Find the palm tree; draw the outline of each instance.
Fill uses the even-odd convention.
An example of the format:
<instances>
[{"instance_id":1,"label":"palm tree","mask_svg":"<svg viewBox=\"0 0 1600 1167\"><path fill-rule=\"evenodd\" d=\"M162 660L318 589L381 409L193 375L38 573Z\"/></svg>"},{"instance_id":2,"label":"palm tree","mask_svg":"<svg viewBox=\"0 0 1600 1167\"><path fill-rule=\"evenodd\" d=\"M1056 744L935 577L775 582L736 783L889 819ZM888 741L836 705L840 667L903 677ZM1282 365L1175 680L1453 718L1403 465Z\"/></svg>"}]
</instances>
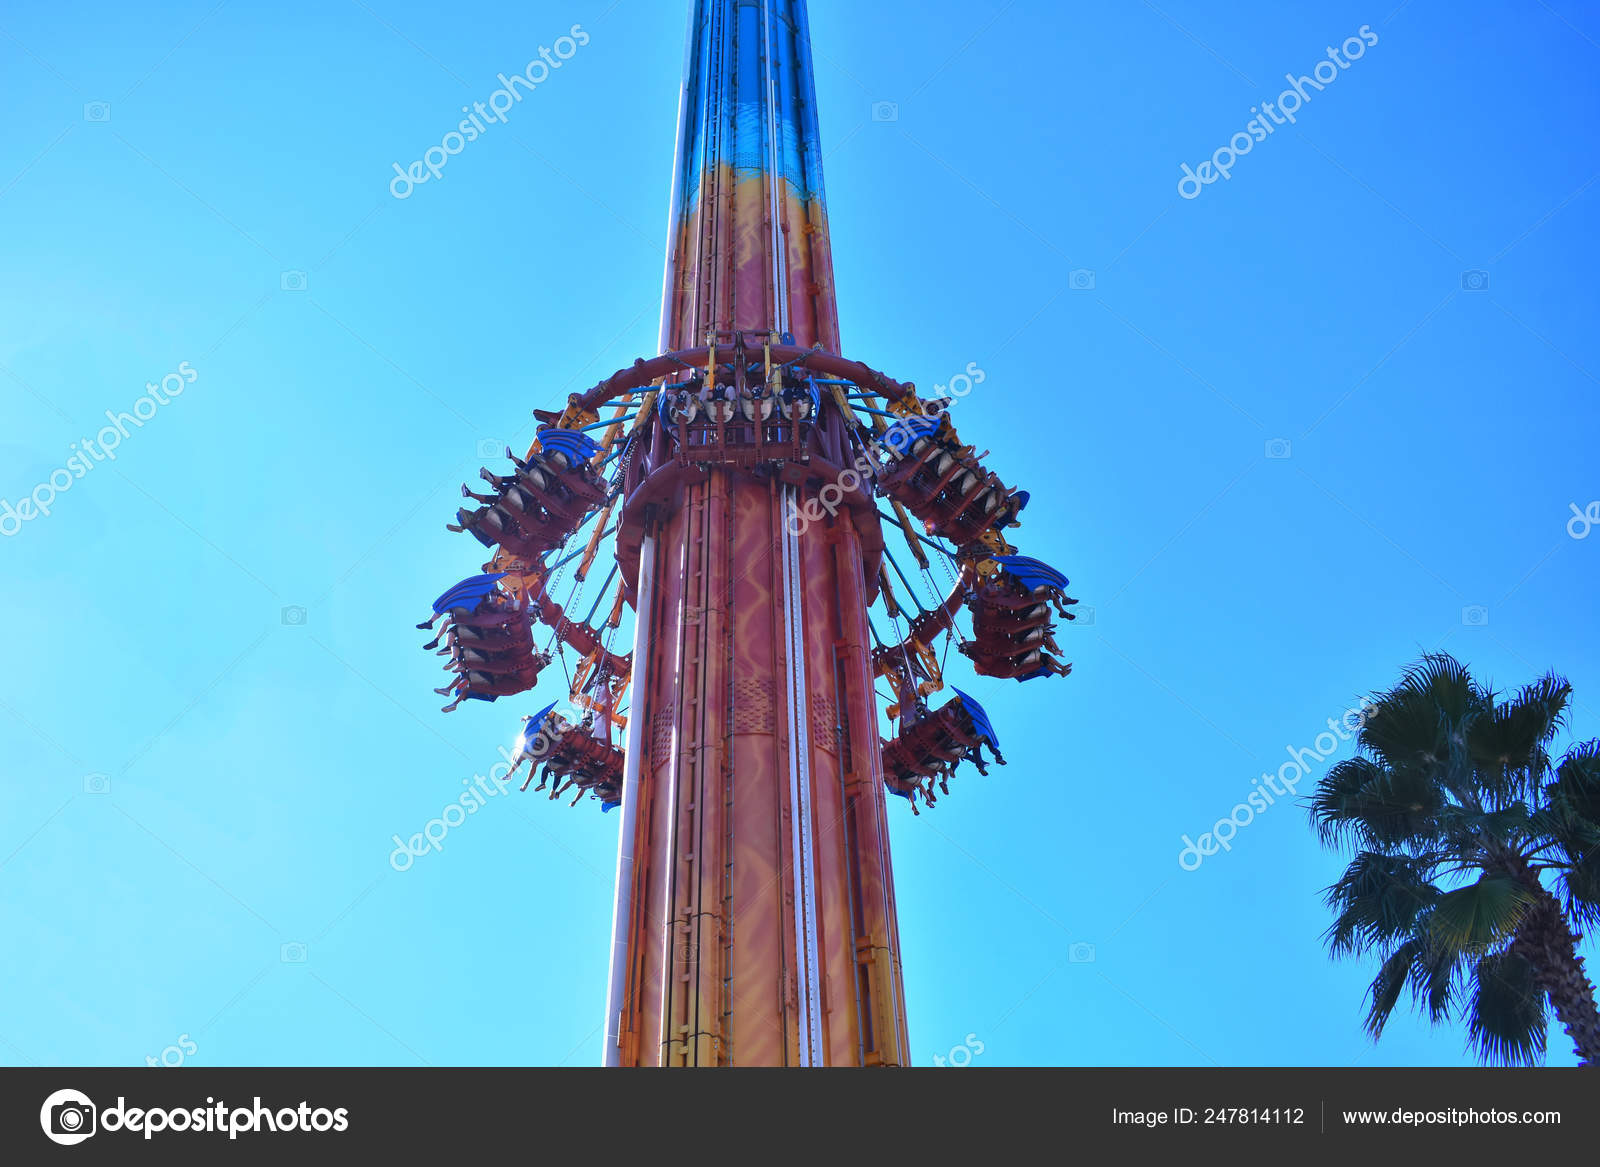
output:
<instances>
[{"instance_id":1,"label":"palm tree","mask_svg":"<svg viewBox=\"0 0 1600 1167\"><path fill-rule=\"evenodd\" d=\"M1396 687L1366 702L1355 756L1331 766L1311 797L1311 815L1323 845L1355 851L1354 859L1325 897L1336 918L1325 936L1333 956L1374 954L1382 960L1369 992L1366 1028L1376 1040L1405 990L1435 1024L1465 1014L1470 1045L1485 1063L1541 1064L1551 1009L1587 1066L1600 1066L1600 1011L1578 947L1581 927L1600 922L1600 739L1573 746L1555 763L1551 745L1564 723L1571 685L1549 674L1505 698L1478 684L1452 656L1431 653L1409 669Z\"/></svg>"}]
</instances>

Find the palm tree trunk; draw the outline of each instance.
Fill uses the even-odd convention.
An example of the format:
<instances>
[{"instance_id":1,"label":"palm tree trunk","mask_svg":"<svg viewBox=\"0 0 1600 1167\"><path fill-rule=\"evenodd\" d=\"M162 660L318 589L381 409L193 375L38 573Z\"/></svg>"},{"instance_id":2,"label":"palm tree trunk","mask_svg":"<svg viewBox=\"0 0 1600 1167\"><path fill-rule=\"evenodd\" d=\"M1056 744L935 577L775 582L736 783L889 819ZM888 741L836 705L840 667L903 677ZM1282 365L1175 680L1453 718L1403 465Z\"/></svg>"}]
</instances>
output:
<instances>
[{"instance_id":1,"label":"palm tree trunk","mask_svg":"<svg viewBox=\"0 0 1600 1167\"><path fill-rule=\"evenodd\" d=\"M1584 1066L1600 1067L1600 1010L1597 1006L1595 988L1586 973L1583 959L1577 952L1578 937L1573 933L1557 899L1540 885L1535 899L1518 927L1510 950L1528 960L1534 969L1537 982L1548 995L1552 1007L1565 1032L1571 1037Z\"/></svg>"}]
</instances>

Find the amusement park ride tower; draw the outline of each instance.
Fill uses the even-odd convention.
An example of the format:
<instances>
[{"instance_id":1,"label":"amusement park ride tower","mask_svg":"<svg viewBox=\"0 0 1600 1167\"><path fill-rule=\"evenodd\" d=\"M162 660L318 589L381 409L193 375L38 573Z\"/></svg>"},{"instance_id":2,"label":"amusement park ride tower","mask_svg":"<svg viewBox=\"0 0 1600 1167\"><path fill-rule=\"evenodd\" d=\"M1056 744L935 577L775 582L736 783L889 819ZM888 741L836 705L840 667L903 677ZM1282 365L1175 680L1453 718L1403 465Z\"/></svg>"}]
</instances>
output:
<instances>
[{"instance_id":1,"label":"amusement park ride tower","mask_svg":"<svg viewBox=\"0 0 1600 1167\"><path fill-rule=\"evenodd\" d=\"M604 1044L606 1065L908 1065L909 1060L885 792L931 806L958 761L999 755L997 736L978 703L961 693L936 710L925 699L943 686L939 639L957 640L978 674L1026 680L1069 671L1053 654L1053 612L1070 619L1063 576L1004 541L1028 495L1005 486L957 436L940 403L841 354L805 0L693 0L678 124L659 356L633 363L542 419L533 447L490 483L453 524L495 551L484 572L448 590L433 606L453 704L529 691L554 657L573 650L569 719L550 706L525 721L515 756L554 783L551 798L572 788L620 811L616 898ZM609 535L616 560L587 619L574 617L574 602ZM611 651L625 605L634 611L632 653ZM878 680L892 689L890 738L880 737ZM883 639L868 611L880 604L895 634ZM885 542L904 544L915 587ZM554 594L570 566L572 594L563 605ZM614 582L608 616L592 624Z\"/></svg>"}]
</instances>

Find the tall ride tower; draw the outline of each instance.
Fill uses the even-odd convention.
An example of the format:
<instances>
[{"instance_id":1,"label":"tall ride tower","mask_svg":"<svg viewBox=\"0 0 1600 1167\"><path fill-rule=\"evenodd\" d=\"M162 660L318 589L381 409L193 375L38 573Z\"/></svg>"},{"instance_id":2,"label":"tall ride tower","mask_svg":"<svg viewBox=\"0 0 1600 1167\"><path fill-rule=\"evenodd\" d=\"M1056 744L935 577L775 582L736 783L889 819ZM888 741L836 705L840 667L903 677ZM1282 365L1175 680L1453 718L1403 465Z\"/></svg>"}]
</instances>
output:
<instances>
[{"instance_id":1,"label":"tall ride tower","mask_svg":"<svg viewBox=\"0 0 1600 1167\"><path fill-rule=\"evenodd\" d=\"M692 474L675 505L663 506L642 549L653 586L640 610L635 706L648 719L649 751L640 750L633 894L619 893L619 927L628 947L620 1055L626 1064L901 1064L907 1059L903 993L867 626L865 553L883 545L875 514L860 520L848 510L799 534L785 526L810 473L785 474L788 463L740 464L734 460ZM664 352L743 341L752 357L771 339L837 354L839 338L805 0L700 0L694 6L681 96L660 341ZM845 450L836 415L819 436Z\"/></svg>"},{"instance_id":2,"label":"tall ride tower","mask_svg":"<svg viewBox=\"0 0 1600 1167\"><path fill-rule=\"evenodd\" d=\"M985 711L963 693L936 710L925 699L943 686L940 637L956 638L980 675L1029 679L1068 671L1053 655L1051 610L1066 616L1065 578L1004 541L1028 497L1003 485L957 437L944 405L841 354L805 0L693 0L679 113L658 357L639 361L541 417L540 435L508 476L482 472L492 488L456 524L496 550L490 564L434 603L455 699L491 700L532 688L553 657L572 649L571 718L550 706L527 720L516 751L556 782L551 796L574 787L621 811L604 1051L607 1065L908 1065L909 1057L885 792L931 806L957 762L1000 751ZM615 597L603 622L573 619L575 595L613 534ZM633 652L612 651L625 606L633 610ZM877 680L891 688L891 738L881 737ZM886 533L915 561L916 586L886 546ZM573 560L573 597L558 605L553 593ZM885 640L868 615L880 603L895 632ZM970 637L957 629L963 609L973 618Z\"/></svg>"}]
</instances>

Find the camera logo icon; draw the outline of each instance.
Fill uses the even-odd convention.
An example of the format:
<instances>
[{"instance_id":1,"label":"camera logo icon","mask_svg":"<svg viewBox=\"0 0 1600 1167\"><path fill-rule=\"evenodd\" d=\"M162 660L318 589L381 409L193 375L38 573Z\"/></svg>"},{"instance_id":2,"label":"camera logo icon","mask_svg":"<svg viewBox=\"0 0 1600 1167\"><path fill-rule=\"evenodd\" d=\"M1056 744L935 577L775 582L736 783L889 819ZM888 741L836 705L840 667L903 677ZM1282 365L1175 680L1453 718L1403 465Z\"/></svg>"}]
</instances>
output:
<instances>
[{"instance_id":1,"label":"camera logo icon","mask_svg":"<svg viewBox=\"0 0 1600 1167\"><path fill-rule=\"evenodd\" d=\"M1292 455L1292 445L1289 439L1283 438L1276 438L1267 440L1264 447L1265 458L1279 460L1289 459Z\"/></svg>"},{"instance_id":2,"label":"camera logo icon","mask_svg":"<svg viewBox=\"0 0 1600 1167\"><path fill-rule=\"evenodd\" d=\"M476 457L482 460L489 460L501 457L508 447L507 443L499 439L493 438L480 438L476 446Z\"/></svg>"},{"instance_id":3,"label":"camera logo icon","mask_svg":"<svg viewBox=\"0 0 1600 1167\"><path fill-rule=\"evenodd\" d=\"M289 270L281 273L280 280L280 289L287 292L304 292L307 288L307 273L302 270Z\"/></svg>"},{"instance_id":4,"label":"camera logo icon","mask_svg":"<svg viewBox=\"0 0 1600 1167\"><path fill-rule=\"evenodd\" d=\"M281 623L285 626L304 626L307 622L307 611L304 607L296 605L291 605L281 608Z\"/></svg>"},{"instance_id":5,"label":"camera logo icon","mask_svg":"<svg viewBox=\"0 0 1600 1167\"><path fill-rule=\"evenodd\" d=\"M1461 286L1464 291L1487 291L1490 284L1489 272L1479 269L1471 269L1463 272L1461 276Z\"/></svg>"},{"instance_id":6,"label":"camera logo icon","mask_svg":"<svg viewBox=\"0 0 1600 1167\"><path fill-rule=\"evenodd\" d=\"M1487 607L1480 605L1472 605L1462 608L1462 625L1470 627L1483 627L1489 625L1489 611Z\"/></svg>"},{"instance_id":7,"label":"camera logo icon","mask_svg":"<svg viewBox=\"0 0 1600 1167\"><path fill-rule=\"evenodd\" d=\"M876 122L897 122L899 117L899 107L897 103L889 101L878 101L871 104L871 119Z\"/></svg>"},{"instance_id":8,"label":"camera logo icon","mask_svg":"<svg viewBox=\"0 0 1600 1167\"><path fill-rule=\"evenodd\" d=\"M1073 291L1094 290L1096 286L1096 274L1094 270L1088 269L1074 269L1069 274L1069 286Z\"/></svg>"},{"instance_id":9,"label":"camera logo icon","mask_svg":"<svg viewBox=\"0 0 1600 1167\"><path fill-rule=\"evenodd\" d=\"M1093 943L1085 942L1075 942L1069 948L1068 957L1069 963L1094 963L1096 959L1096 947Z\"/></svg>"},{"instance_id":10,"label":"camera logo icon","mask_svg":"<svg viewBox=\"0 0 1600 1167\"><path fill-rule=\"evenodd\" d=\"M75 1089L56 1090L45 1099L40 1112L41 1127L48 1138L60 1145L77 1145L97 1132L97 1107L87 1096Z\"/></svg>"},{"instance_id":11,"label":"camera logo icon","mask_svg":"<svg viewBox=\"0 0 1600 1167\"><path fill-rule=\"evenodd\" d=\"M89 102L83 106L83 119L88 122L107 122L111 120L111 105L106 102Z\"/></svg>"},{"instance_id":12,"label":"camera logo icon","mask_svg":"<svg viewBox=\"0 0 1600 1167\"><path fill-rule=\"evenodd\" d=\"M301 942L288 942L281 945L280 950L280 959L282 963L306 963L308 955L307 945Z\"/></svg>"},{"instance_id":13,"label":"camera logo icon","mask_svg":"<svg viewBox=\"0 0 1600 1167\"><path fill-rule=\"evenodd\" d=\"M88 794L108 794L111 789L111 777L101 771L84 775L83 786L84 792Z\"/></svg>"},{"instance_id":14,"label":"camera logo icon","mask_svg":"<svg viewBox=\"0 0 1600 1167\"><path fill-rule=\"evenodd\" d=\"M1093 626L1096 622L1096 607L1089 605L1080 605L1073 611L1073 626Z\"/></svg>"}]
</instances>

